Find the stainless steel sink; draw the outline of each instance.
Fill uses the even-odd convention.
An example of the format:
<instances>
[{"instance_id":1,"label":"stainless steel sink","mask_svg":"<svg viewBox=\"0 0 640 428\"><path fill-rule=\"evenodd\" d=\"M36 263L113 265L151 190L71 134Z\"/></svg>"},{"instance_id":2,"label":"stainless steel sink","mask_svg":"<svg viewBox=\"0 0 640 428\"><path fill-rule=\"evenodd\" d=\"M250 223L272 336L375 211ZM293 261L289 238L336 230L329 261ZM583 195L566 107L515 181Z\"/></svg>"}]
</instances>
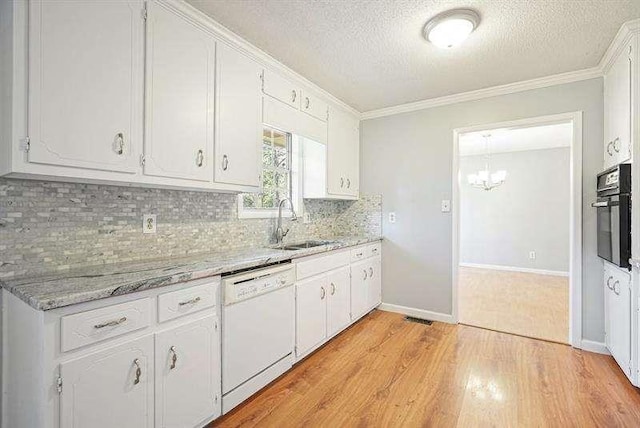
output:
<instances>
[{"instance_id":1,"label":"stainless steel sink","mask_svg":"<svg viewBox=\"0 0 640 428\"><path fill-rule=\"evenodd\" d=\"M332 241L309 240L311 241L306 241L298 243L295 243L277 247L275 248L286 250L291 250L291 251L311 248L330 244L334 242Z\"/></svg>"}]
</instances>

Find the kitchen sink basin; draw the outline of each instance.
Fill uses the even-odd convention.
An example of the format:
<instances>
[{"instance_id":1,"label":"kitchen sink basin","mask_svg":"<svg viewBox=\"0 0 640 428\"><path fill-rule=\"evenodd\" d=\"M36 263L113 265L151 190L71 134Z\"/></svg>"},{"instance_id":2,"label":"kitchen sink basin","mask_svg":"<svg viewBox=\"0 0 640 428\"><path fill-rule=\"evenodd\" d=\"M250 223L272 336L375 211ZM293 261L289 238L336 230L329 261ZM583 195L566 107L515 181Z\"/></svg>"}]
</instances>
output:
<instances>
[{"instance_id":1,"label":"kitchen sink basin","mask_svg":"<svg viewBox=\"0 0 640 428\"><path fill-rule=\"evenodd\" d=\"M285 250L292 250L290 251L297 250L306 249L316 247L333 243L333 241L322 241L312 240L303 242L290 244L282 246L277 248Z\"/></svg>"}]
</instances>

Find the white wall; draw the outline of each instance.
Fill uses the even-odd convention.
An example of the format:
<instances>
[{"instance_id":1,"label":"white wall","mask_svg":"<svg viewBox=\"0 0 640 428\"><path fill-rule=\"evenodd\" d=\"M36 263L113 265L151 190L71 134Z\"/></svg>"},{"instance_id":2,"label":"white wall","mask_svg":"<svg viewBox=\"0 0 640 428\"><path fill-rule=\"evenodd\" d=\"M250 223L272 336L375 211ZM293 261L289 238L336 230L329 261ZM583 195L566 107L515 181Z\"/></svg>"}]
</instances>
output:
<instances>
[{"instance_id":1,"label":"white wall","mask_svg":"<svg viewBox=\"0 0 640 428\"><path fill-rule=\"evenodd\" d=\"M504 184L490 191L474 188L467 184L466 176L485 168L485 157L481 155L460 157L460 263L495 265L520 268L569 272L570 214L570 147L551 149L491 154L491 171L506 170L508 175ZM529 251L537 252L534 260L529 258Z\"/></svg>"},{"instance_id":2,"label":"white wall","mask_svg":"<svg viewBox=\"0 0 640 428\"><path fill-rule=\"evenodd\" d=\"M597 257L596 238L596 212L589 205L595 198L595 176L602 169L603 111L603 82L600 78L439 107L363 121L361 127L361 190L363 194L382 194L384 247L383 268L383 302L449 314L452 308L452 215L440 211L441 199L451 199L452 191L453 129L574 111L583 111L583 274L583 335L585 339L602 342L604 337L604 322L601 281L602 261ZM391 210L397 212L397 223L388 224L388 214Z\"/></svg>"}]
</instances>

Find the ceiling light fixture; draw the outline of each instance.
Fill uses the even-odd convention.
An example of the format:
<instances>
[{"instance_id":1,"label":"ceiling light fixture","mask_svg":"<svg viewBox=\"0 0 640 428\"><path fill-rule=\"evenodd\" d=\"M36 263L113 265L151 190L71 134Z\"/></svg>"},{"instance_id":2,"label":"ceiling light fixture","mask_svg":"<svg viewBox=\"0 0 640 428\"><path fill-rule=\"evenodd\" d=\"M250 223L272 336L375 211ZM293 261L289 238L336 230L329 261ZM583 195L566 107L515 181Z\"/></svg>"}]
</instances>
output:
<instances>
[{"instance_id":1,"label":"ceiling light fixture","mask_svg":"<svg viewBox=\"0 0 640 428\"><path fill-rule=\"evenodd\" d=\"M436 46L442 48L451 48L460 45L477 27L480 21L480 17L475 11L468 9L454 9L442 13L429 20L424 28L424 37Z\"/></svg>"}]
</instances>

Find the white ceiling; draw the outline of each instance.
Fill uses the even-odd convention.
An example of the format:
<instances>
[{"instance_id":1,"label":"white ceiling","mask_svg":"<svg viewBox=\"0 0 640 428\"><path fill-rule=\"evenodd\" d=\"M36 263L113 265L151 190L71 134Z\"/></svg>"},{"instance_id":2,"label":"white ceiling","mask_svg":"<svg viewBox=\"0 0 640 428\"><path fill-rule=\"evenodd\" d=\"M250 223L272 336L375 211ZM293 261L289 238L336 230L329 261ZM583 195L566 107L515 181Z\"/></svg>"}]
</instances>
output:
<instances>
[{"instance_id":1,"label":"white ceiling","mask_svg":"<svg viewBox=\"0 0 640 428\"><path fill-rule=\"evenodd\" d=\"M563 147L570 147L572 139L572 131L573 125L570 123L548 125L531 127L506 129L508 128L462 134L459 139L459 150L460 156L484 155L486 152L485 140L483 135L490 134L489 143L489 149L490 153L499 153L547 149Z\"/></svg>"},{"instance_id":2,"label":"white ceiling","mask_svg":"<svg viewBox=\"0 0 640 428\"><path fill-rule=\"evenodd\" d=\"M596 66L623 22L640 17L640 0L306 0L186 0L222 24L361 112L426 99L588 68ZM481 15L481 22L478 28L461 47L453 50L441 50L425 41L421 32L427 20L440 12L456 7L473 8Z\"/></svg>"}]
</instances>

